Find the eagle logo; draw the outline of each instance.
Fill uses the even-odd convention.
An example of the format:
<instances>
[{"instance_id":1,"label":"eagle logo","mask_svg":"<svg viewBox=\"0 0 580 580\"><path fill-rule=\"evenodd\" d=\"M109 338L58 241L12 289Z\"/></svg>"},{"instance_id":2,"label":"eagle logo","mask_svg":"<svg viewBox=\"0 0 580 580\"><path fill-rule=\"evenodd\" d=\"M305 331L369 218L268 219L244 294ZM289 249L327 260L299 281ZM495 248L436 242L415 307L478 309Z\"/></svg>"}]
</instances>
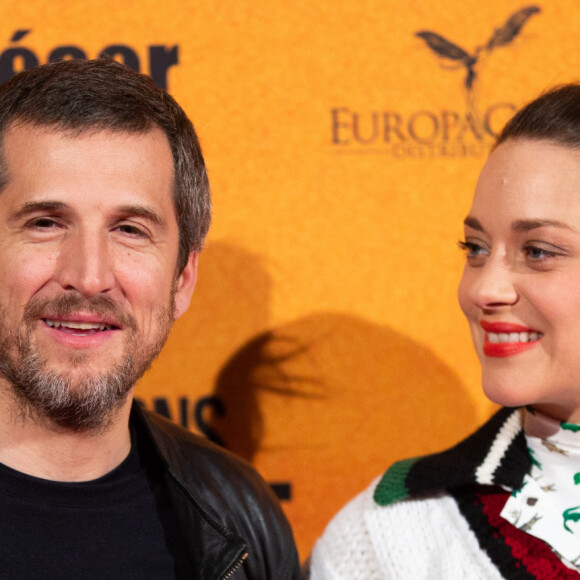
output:
<instances>
[{"instance_id":1,"label":"eagle logo","mask_svg":"<svg viewBox=\"0 0 580 580\"><path fill-rule=\"evenodd\" d=\"M538 6L532 5L519 10L509 17L503 25L496 29L486 43L476 47L471 53L437 33L425 30L417 32L416 36L424 40L427 45L443 62L443 68L454 70L465 68L465 77L463 83L467 96L468 113L477 127L481 127L475 106L473 94L477 76L477 66L483 58L496 49L510 44L520 33L523 27L531 16L542 11Z\"/></svg>"}]
</instances>

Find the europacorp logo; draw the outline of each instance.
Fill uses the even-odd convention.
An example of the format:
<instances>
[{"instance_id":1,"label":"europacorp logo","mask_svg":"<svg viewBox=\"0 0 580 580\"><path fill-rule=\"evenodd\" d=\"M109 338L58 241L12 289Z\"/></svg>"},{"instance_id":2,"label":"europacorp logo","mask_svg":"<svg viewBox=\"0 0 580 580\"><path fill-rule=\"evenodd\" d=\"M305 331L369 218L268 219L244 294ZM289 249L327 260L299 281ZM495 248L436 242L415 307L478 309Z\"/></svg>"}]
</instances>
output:
<instances>
[{"instance_id":1,"label":"europacorp logo","mask_svg":"<svg viewBox=\"0 0 580 580\"><path fill-rule=\"evenodd\" d=\"M14 32L10 38L8 46L0 54L0 83L7 81L18 72L29 69L40 64L66 59L77 58L81 59L94 58L106 55L125 64L138 72L149 74L158 86L164 89L168 89L168 70L179 63L179 47L175 45L149 45L144 48L145 57L139 57L139 51L129 45L115 42L106 44L99 50L92 54L81 46L69 44L59 45L44 51L33 48L30 44L32 29L19 29Z\"/></svg>"},{"instance_id":2,"label":"europacorp logo","mask_svg":"<svg viewBox=\"0 0 580 580\"><path fill-rule=\"evenodd\" d=\"M503 25L494 30L487 42L470 51L456 44L437 32L425 30L416 33L417 38L424 42L432 57L438 60L443 70L463 70L462 87L465 97L465 107L461 110L426 108L405 113L400 110L389 108L371 111L356 111L346 106L342 106L331 109L331 141L334 151L347 154L373 153L389 155L396 159L448 157L452 158L485 156L498 133L517 107L510 102L478 103L476 97L476 86L479 81L478 65L495 51L511 44L531 17L541 11L538 6L532 5L524 8L511 15ZM457 75L450 76L450 82L456 82Z\"/></svg>"}]
</instances>

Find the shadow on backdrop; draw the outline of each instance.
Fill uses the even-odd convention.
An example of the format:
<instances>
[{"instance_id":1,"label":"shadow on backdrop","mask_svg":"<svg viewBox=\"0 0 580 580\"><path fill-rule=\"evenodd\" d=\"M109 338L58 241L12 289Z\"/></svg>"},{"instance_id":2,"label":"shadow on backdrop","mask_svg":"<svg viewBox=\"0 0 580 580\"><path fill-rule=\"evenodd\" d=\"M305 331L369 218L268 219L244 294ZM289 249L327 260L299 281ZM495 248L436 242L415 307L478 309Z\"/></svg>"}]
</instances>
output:
<instances>
[{"instance_id":1,"label":"shadow on backdrop","mask_svg":"<svg viewBox=\"0 0 580 580\"><path fill-rule=\"evenodd\" d=\"M391 329L346 313L319 312L271 329L270 306L272 283L262 257L227 242L209 243L201 257L199 280L190 310L177 323L157 366L145 376L139 391L154 407L188 427L194 427L254 464L285 501L284 506L294 528L300 552L305 556L331 516L394 460L442 449L464 436L476 425L476 409L458 378L430 349Z\"/></svg>"},{"instance_id":2,"label":"shadow on backdrop","mask_svg":"<svg viewBox=\"0 0 580 580\"><path fill-rule=\"evenodd\" d=\"M390 329L347 314L316 313L286 325L257 335L231 356L220 372L213 393L223 402L223 413L212 417L210 422L228 448L252 462L258 450L321 446L365 440L365 446L396 448L402 453L426 451L453 441L473 427L476 419L476 409L456 375L429 350L405 336ZM299 441L287 437L294 426L302 432L310 427L310 437ZM299 409L301 414L296 426L294 415ZM281 412L273 417L275 409Z\"/></svg>"},{"instance_id":3,"label":"shadow on backdrop","mask_svg":"<svg viewBox=\"0 0 580 580\"><path fill-rule=\"evenodd\" d=\"M212 392L218 371L234 352L252 336L256 335L269 325L269 309L271 289L270 278L263 266L261 257L231 244L218 242L208 244L200 256L198 281L189 310L175 323L167 343L153 367L143 378L139 387L139 395L145 399L167 399L169 407L174 409L171 418L177 419L177 398L196 400ZM188 406L188 423L183 425L188 428L195 425L195 420Z\"/></svg>"},{"instance_id":4,"label":"shadow on backdrop","mask_svg":"<svg viewBox=\"0 0 580 580\"><path fill-rule=\"evenodd\" d=\"M399 333L360 318L340 313L316 313L291 323L260 333L234 353L219 372L213 395L220 403L220 412L211 414L208 422L226 447L253 463L273 485L275 492L285 501L285 508L294 529L300 553L304 558L334 513L396 460L437 451L453 444L473 430L477 422L476 408L457 376L427 348Z\"/></svg>"}]
</instances>

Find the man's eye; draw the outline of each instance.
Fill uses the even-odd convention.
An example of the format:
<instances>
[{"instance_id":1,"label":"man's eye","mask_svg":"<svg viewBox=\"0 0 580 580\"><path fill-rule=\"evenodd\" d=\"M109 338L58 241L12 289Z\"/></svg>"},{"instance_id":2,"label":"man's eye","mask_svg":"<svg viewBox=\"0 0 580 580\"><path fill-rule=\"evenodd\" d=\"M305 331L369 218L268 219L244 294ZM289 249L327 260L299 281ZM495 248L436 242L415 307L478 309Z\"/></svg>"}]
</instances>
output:
<instances>
[{"instance_id":1,"label":"man's eye","mask_svg":"<svg viewBox=\"0 0 580 580\"><path fill-rule=\"evenodd\" d=\"M148 237L147 232L140 228L134 225L130 224L120 224L117 228L117 230L124 234L127 234L134 237Z\"/></svg>"},{"instance_id":2,"label":"man's eye","mask_svg":"<svg viewBox=\"0 0 580 580\"><path fill-rule=\"evenodd\" d=\"M27 225L30 228L44 229L48 229L53 228L58 226L58 223L54 219L50 218L39 218L29 221Z\"/></svg>"}]
</instances>

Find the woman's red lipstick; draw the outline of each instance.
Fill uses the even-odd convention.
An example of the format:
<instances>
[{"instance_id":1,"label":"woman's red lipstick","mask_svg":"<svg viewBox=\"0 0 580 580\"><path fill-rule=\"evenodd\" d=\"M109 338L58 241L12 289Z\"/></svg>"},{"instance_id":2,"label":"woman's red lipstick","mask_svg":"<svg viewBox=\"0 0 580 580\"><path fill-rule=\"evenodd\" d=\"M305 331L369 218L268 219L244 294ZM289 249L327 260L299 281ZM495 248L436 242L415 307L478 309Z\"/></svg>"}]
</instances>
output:
<instances>
[{"instance_id":1,"label":"woman's red lipstick","mask_svg":"<svg viewBox=\"0 0 580 580\"><path fill-rule=\"evenodd\" d=\"M515 355L525 351L536 345L543 336L541 332L535 330L518 324L503 322L491 322L483 320L479 322L485 333L485 338L483 351L486 356L497 357L506 357Z\"/></svg>"}]
</instances>

